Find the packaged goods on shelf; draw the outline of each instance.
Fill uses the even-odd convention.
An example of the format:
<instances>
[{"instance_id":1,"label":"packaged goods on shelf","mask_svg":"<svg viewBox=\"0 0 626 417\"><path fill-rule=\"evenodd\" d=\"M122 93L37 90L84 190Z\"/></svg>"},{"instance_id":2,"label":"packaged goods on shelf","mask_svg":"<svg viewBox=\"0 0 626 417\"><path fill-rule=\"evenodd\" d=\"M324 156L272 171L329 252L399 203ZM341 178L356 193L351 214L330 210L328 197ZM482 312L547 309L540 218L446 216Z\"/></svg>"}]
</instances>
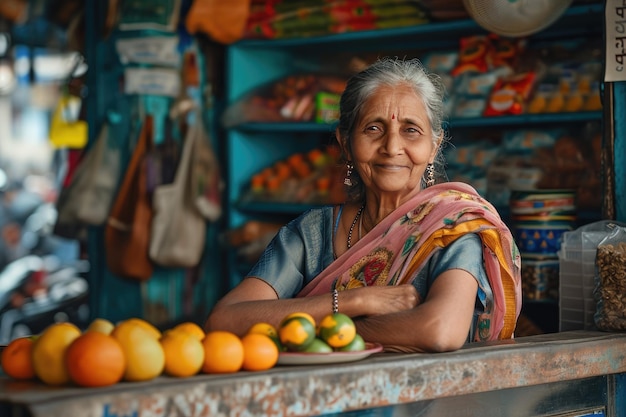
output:
<instances>
[{"instance_id":1,"label":"packaged goods on shelf","mask_svg":"<svg viewBox=\"0 0 626 417\"><path fill-rule=\"evenodd\" d=\"M522 292L524 299L529 300L537 301L558 300L559 259L553 257L532 259L532 257L525 257L522 254Z\"/></svg>"},{"instance_id":2,"label":"packaged goods on shelf","mask_svg":"<svg viewBox=\"0 0 626 417\"><path fill-rule=\"evenodd\" d=\"M601 202L596 193L600 186L601 159L600 136L597 125L592 124L575 132L562 129L526 129L504 132L498 154L487 168L487 196L496 206L507 205L511 189L575 189L577 208L586 210L599 208Z\"/></svg>"},{"instance_id":3,"label":"packaged goods on shelf","mask_svg":"<svg viewBox=\"0 0 626 417\"><path fill-rule=\"evenodd\" d=\"M222 124L227 128L250 122L302 122L317 121L323 123L333 122L332 117L336 112L329 112L337 105L333 103L345 88L346 78L341 76L312 74L295 74L271 82L256 88L229 106L222 116Z\"/></svg>"},{"instance_id":4,"label":"packaged goods on shelf","mask_svg":"<svg viewBox=\"0 0 626 417\"><path fill-rule=\"evenodd\" d=\"M319 149L314 149L306 153L294 153L287 158L276 162L271 166L263 169L250 178L250 185L241 202L271 202L321 204L331 204L345 201L345 193L343 188L344 168L339 162L339 150L337 146L329 146L323 150Z\"/></svg>"},{"instance_id":5,"label":"packaged goods on shelf","mask_svg":"<svg viewBox=\"0 0 626 417\"><path fill-rule=\"evenodd\" d=\"M247 20L244 34L244 38L255 38L278 39L298 37L307 37L357 31L408 26L423 24L428 22L428 18L424 9L420 3L413 0L358 0L347 2L343 0L330 0L316 3L308 2L280 1L267 2L259 0L252 0L250 8L250 14Z\"/></svg>"}]
</instances>

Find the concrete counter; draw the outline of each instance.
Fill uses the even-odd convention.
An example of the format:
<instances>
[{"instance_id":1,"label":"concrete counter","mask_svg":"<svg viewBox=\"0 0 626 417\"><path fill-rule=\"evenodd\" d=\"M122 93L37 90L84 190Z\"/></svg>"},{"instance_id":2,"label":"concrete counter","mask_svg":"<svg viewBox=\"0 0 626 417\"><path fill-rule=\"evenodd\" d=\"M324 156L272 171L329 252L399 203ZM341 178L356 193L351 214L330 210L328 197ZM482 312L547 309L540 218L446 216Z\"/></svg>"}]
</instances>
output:
<instances>
[{"instance_id":1,"label":"concrete counter","mask_svg":"<svg viewBox=\"0 0 626 417\"><path fill-rule=\"evenodd\" d=\"M379 353L357 362L325 365L279 366L264 372L242 372L226 375L201 375L185 379L162 377L146 383L120 383L111 387L95 389L67 387L54 388L35 383L20 383L0 377L0 416L67 417L196 416L303 416L342 413L357 416L445 416L470 416L591 415L626 416L626 334L580 331L519 338L508 341L470 345L456 352L437 354L401 354Z\"/></svg>"}]
</instances>

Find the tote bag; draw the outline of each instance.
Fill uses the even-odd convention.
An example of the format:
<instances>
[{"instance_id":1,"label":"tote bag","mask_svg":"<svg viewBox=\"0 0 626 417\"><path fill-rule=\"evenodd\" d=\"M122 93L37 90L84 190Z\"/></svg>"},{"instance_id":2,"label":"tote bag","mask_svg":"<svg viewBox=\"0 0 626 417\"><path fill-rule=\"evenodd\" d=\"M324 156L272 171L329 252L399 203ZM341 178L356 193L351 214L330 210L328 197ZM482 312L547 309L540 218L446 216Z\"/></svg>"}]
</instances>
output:
<instances>
[{"instance_id":1,"label":"tote bag","mask_svg":"<svg viewBox=\"0 0 626 417\"><path fill-rule=\"evenodd\" d=\"M148 253L150 238L150 230L153 213L150 197L147 189L145 157L151 145L153 131L152 118L148 116L145 120L118 193L111 209L105 229L105 248L107 265L111 272L119 276L143 281L151 277L153 270L153 266Z\"/></svg>"},{"instance_id":2,"label":"tote bag","mask_svg":"<svg viewBox=\"0 0 626 417\"><path fill-rule=\"evenodd\" d=\"M119 148L109 145L108 140L109 125L103 124L95 143L78 163L77 167L71 174L69 184L61 190L56 206L58 215L54 228L54 234L63 237L73 239L84 239L85 224L96 225L104 224L108 216L119 178L120 158Z\"/></svg>"},{"instance_id":3,"label":"tote bag","mask_svg":"<svg viewBox=\"0 0 626 417\"><path fill-rule=\"evenodd\" d=\"M195 123L189 127L184 141L182 153L173 182L156 187L153 197L154 216L152 220L150 246L149 254L153 262L159 265L169 267L182 267L186 268L196 266L200 261L205 244L206 232L206 222L194 202L192 179L192 164L196 142L201 139L202 129L199 118L196 118Z\"/></svg>"}]
</instances>

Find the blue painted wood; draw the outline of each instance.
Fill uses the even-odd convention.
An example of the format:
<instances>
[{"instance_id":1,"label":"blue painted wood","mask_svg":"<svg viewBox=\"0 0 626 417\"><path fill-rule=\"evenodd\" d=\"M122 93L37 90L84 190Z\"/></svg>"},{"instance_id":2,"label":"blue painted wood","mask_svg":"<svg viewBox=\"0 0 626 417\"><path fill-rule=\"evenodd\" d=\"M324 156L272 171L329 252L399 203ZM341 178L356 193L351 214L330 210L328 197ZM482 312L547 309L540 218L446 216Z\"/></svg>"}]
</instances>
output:
<instances>
[{"instance_id":1,"label":"blue painted wood","mask_svg":"<svg viewBox=\"0 0 626 417\"><path fill-rule=\"evenodd\" d=\"M626 374L623 373L615 375L615 397L614 401L615 403L616 417L626 417Z\"/></svg>"},{"instance_id":2,"label":"blue painted wood","mask_svg":"<svg viewBox=\"0 0 626 417\"><path fill-rule=\"evenodd\" d=\"M107 104L116 100L116 88L110 88L118 85L116 75L112 68L112 47L101 39L103 23L102 16L106 15L106 2L95 0L88 0L85 4L85 57L89 67L86 77L89 93L86 99L87 119L89 130L89 142L93 143L98 133L98 128L106 119ZM121 279L112 275L105 266L103 242L103 229L94 227L89 229L88 244L88 255L91 269L88 275L90 315L92 319L96 317L101 317L116 321L132 316L141 317L141 295L138 283ZM116 129L123 129L123 126L116 126Z\"/></svg>"}]
</instances>

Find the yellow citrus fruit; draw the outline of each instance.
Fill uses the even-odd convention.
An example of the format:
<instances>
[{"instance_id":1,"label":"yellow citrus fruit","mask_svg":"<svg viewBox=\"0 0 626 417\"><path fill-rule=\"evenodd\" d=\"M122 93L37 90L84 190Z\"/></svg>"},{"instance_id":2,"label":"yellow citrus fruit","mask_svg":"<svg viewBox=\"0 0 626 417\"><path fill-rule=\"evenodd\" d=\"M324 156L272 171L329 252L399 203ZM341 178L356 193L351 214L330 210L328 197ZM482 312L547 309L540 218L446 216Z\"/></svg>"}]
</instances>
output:
<instances>
[{"instance_id":1,"label":"yellow citrus fruit","mask_svg":"<svg viewBox=\"0 0 626 417\"><path fill-rule=\"evenodd\" d=\"M316 323L314 318L309 314L304 312L295 312L287 315L282 319L280 324L279 327L280 327L287 321L292 318L296 317L303 318L310 322L314 327L316 327Z\"/></svg>"},{"instance_id":2,"label":"yellow citrus fruit","mask_svg":"<svg viewBox=\"0 0 626 417\"><path fill-rule=\"evenodd\" d=\"M318 336L333 348L340 348L347 345L352 342L356 334L356 327L352 319L347 315L340 313L333 313L324 317L320 322L318 330Z\"/></svg>"},{"instance_id":3,"label":"yellow citrus fruit","mask_svg":"<svg viewBox=\"0 0 626 417\"><path fill-rule=\"evenodd\" d=\"M34 343L32 353L33 366L37 377L46 384L51 385L61 385L70 382L70 377L66 365L65 354L68 347L73 341L81 335L79 328L73 324L65 322L60 323L55 323L47 327L37 339Z\"/></svg>"},{"instance_id":4,"label":"yellow citrus fruit","mask_svg":"<svg viewBox=\"0 0 626 417\"><path fill-rule=\"evenodd\" d=\"M242 367L242 369L249 371L260 371L270 369L277 363L279 355L279 349L271 338L266 335L258 333L249 333L244 336L241 339L244 351L244 357Z\"/></svg>"},{"instance_id":5,"label":"yellow citrus fruit","mask_svg":"<svg viewBox=\"0 0 626 417\"><path fill-rule=\"evenodd\" d=\"M242 366L244 358L244 349L240 338L233 333L226 331L219 331L218 330L208 332L202 342L205 353L204 362L202 368L202 372L207 373L231 373L239 371Z\"/></svg>"},{"instance_id":6,"label":"yellow citrus fruit","mask_svg":"<svg viewBox=\"0 0 626 417\"><path fill-rule=\"evenodd\" d=\"M249 334L253 333L256 334L264 334L271 337L274 336L278 336L276 328L272 325L268 323L264 322L259 322L252 325L247 332Z\"/></svg>"},{"instance_id":7,"label":"yellow citrus fruit","mask_svg":"<svg viewBox=\"0 0 626 417\"><path fill-rule=\"evenodd\" d=\"M316 336L316 329L313 323L308 318L300 316L293 316L283 320L278 330L280 341L288 350L295 351L302 351L306 349L310 343L312 343Z\"/></svg>"},{"instance_id":8,"label":"yellow citrus fruit","mask_svg":"<svg viewBox=\"0 0 626 417\"><path fill-rule=\"evenodd\" d=\"M276 345L279 351L284 350L279 338L277 329L272 325L268 323L264 322L259 322L252 325L248 330L247 334L262 334L268 336Z\"/></svg>"},{"instance_id":9,"label":"yellow citrus fruit","mask_svg":"<svg viewBox=\"0 0 626 417\"><path fill-rule=\"evenodd\" d=\"M144 329L156 339L158 339L162 336L161 331L152 324L144 319L138 318L129 318L117 324L116 328L121 325L136 325Z\"/></svg>"},{"instance_id":10,"label":"yellow citrus fruit","mask_svg":"<svg viewBox=\"0 0 626 417\"><path fill-rule=\"evenodd\" d=\"M99 387L112 385L120 381L124 375L126 364L126 359L120 343L112 336L98 331L87 331L75 339L68 347L66 353L66 364L71 380L80 386L91 387Z\"/></svg>"},{"instance_id":11,"label":"yellow citrus fruit","mask_svg":"<svg viewBox=\"0 0 626 417\"><path fill-rule=\"evenodd\" d=\"M89 332L93 331L98 332L105 334L110 334L114 328L114 324L110 321L106 319L100 318L95 318L90 324L85 331Z\"/></svg>"},{"instance_id":12,"label":"yellow citrus fruit","mask_svg":"<svg viewBox=\"0 0 626 417\"><path fill-rule=\"evenodd\" d=\"M189 377L199 373L204 362L204 348L200 339L192 333L175 328L171 330L165 331L160 340L165 356L165 360L164 373L171 376L178 377Z\"/></svg>"},{"instance_id":13,"label":"yellow citrus fruit","mask_svg":"<svg viewBox=\"0 0 626 417\"><path fill-rule=\"evenodd\" d=\"M17 380L25 380L34 379L35 373L33 366L32 355L33 340L28 337L23 337L21 338L13 339L2 351L0 357L0 362L2 369L7 376Z\"/></svg>"},{"instance_id":14,"label":"yellow citrus fruit","mask_svg":"<svg viewBox=\"0 0 626 417\"><path fill-rule=\"evenodd\" d=\"M195 336L200 341L205 337L205 333L203 329L197 324L193 322L184 322L175 326L172 330L181 330L189 333Z\"/></svg>"},{"instance_id":15,"label":"yellow citrus fruit","mask_svg":"<svg viewBox=\"0 0 626 417\"><path fill-rule=\"evenodd\" d=\"M115 326L111 334L121 345L127 361L127 364L123 379L127 381L143 381L150 380L158 376L163 372L165 364L165 355L156 332L139 320L133 319L123 321Z\"/></svg>"}]
</instances>

